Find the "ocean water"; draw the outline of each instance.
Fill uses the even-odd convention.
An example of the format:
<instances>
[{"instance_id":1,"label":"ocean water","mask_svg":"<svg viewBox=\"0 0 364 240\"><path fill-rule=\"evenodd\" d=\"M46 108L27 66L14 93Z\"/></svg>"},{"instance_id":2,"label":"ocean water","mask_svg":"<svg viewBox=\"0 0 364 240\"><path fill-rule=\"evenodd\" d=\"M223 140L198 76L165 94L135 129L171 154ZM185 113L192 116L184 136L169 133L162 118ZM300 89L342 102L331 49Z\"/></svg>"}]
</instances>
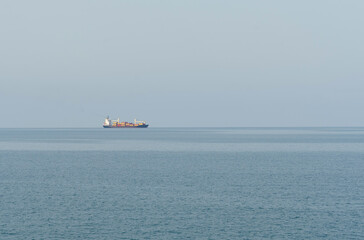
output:
<instances>
[{"instance_id":1,"label":"ocean water","mask_svg":"<svg viewBox=\"0 0 364 240\"><path fill-rule=\"evenodd\" d=\"M149 128L145 129L0 129L0 239L364 239L364 128Z\"/></svg>"}]
</instances>

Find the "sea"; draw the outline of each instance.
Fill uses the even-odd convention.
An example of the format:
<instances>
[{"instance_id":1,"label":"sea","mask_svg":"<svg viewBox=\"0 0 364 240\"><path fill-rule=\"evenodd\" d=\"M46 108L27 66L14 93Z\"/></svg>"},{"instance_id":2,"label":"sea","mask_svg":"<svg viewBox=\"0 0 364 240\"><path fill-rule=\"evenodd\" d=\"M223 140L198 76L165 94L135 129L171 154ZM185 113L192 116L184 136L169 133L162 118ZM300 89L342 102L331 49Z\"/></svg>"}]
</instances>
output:
<instances>
[{"instance_id":1,"label":"sea","mask_svg":"<svg viewBox=\"0 0 364 240\"><path fill-rule=\"evenodd\" d=\"M150 128L143 129L0 129L0 239L98 239L302 239L364 239L364 128Z\"/></svg>"}]
</instances>

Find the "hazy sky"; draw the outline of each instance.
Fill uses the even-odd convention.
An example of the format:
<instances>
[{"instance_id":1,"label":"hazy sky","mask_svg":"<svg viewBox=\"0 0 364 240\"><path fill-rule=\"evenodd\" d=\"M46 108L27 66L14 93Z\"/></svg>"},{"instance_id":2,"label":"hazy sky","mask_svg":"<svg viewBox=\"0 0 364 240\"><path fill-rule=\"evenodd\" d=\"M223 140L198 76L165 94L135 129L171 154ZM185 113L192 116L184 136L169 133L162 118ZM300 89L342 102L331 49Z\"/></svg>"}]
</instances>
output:
<instances>
[{"instance_id":1,"label":"hazy sky","mask_svg":"<svg viewBox=\"0 0 364 240\"><path fill-rule=\"evenodd\" d=\"M227 126L364 126L364 0L253 1L233 0L228 1L200 0L183 1L91 0L34 1L0 0L0 127L101 127L105 115L131 121L134 117L147 121L153 126Z\"/></svg>"}]
</instances>

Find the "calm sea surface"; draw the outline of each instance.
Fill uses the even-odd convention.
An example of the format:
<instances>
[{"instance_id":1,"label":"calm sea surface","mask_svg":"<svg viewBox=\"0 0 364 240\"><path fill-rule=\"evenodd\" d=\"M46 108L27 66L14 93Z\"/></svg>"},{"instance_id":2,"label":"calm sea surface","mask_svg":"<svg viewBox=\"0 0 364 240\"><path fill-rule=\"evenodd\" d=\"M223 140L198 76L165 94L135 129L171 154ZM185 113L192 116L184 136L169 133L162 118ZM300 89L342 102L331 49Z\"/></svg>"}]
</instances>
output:
<instances>
[{"instance_id":1,"label":"calm sea surface","mask_svg":"<svg viewBox=\"0 0 364 240\"><path fill-rule=\"evenodd\" d=\"M0 239L364 239L364 128L150 128L146 129L0 129Z\"/></svg>"}]
</instances>

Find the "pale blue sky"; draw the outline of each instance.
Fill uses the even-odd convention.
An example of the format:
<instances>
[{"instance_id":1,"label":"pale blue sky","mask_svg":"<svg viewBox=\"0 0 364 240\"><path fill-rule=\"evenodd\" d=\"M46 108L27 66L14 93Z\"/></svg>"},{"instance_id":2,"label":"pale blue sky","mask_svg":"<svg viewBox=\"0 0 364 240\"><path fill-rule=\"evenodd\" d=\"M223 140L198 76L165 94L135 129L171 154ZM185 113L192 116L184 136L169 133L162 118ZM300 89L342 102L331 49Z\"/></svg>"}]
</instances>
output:
<instances>
[{"instance_id":1,"label":"pale blue sky","mask_svg":"<svg viewBox=\"0 0 364 240\"><path fill-rule=\"evenodd\" d=\"M362 108L364 100L364 1L359 0L339 1L244 1L240 0L222 1L124 1L120 0L96 1L87 0L33 1L1 0L0 5L0 102L1 111L0 127L101 127L105 115L130 121L136 117L156 127L167 126L183 127L194 126L247 126L364 126L364 112Z\"/></svg>"}]
</instances>

